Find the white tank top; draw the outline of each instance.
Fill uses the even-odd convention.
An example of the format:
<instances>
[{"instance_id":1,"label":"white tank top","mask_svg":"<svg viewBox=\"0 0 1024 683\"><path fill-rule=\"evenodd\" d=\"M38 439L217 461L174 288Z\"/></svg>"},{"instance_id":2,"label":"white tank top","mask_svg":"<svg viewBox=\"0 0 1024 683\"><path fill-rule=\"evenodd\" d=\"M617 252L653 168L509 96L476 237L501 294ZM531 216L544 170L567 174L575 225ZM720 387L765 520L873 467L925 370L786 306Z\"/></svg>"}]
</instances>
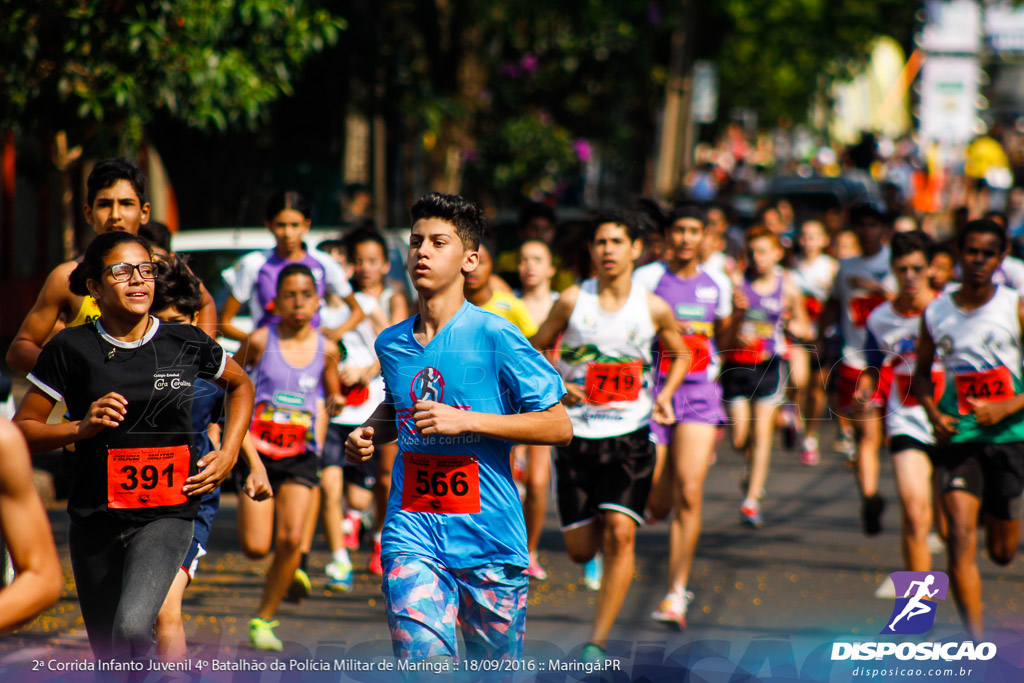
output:
<instances>
[{"instance_id":1,"label":"white tank top","mask_svg":"<svg viewBox=\"0 0 1024 683\"><path fill-rule=\"evenodd\" d=\"M1021 329L1018 314L1018 292L1000 284L989 302L971 311L964 311L954 304L951 291L947 289L927 307L924 314L927 327L938 353L942 354L946 375L946 387L938 407L941 412L958 417L958 433L951 439L955 442L1005 443L1024 440L1024 410L1009 416L992 427L980 427L966 405L966 396L981 400L1004 400L1023 391Z\"/></svg>"},{"instance_id":2,"label":"white tank top","mask_svg":"<svg viewBox=\"0 0 1024 683\"><path fill-rule=\"evenodd\" d=\"M594 439L625 435L648 425L653 405L651 394L651 349L655 334L645 288L632 286L628 300L618 312L610 313L601 309L598 302L596 279L588 279L581 284L578 297L563 338L558 370L567 384L572 383L580 387L588 397L588 402L567 408L576 437Z\"/></svg>"},{"instance_id":3,"label":"white tank top","mask_svg":"<svg viewBox=\"0 0 1024 683\"><path fill-rule=\"evenodd\" d=\"M924 410L910 390L910 381L916 365L916 345L920 330L921 314L905 316L896 312L891 302L886 302L874 310L867 319L867 329L885 355L881 370L883 378L891 380L885 414L886 427L890 435L906 435L928 445L934 442L931 424ZM932 378L936 385L936 394L941 396L945 382L938 352L932 371Z\"/></svg>"},{"instance_id":4,"label":"white tank top","mask_svg":"<svg viewBox=\"0 0 1024 683\"><path fill-rule=\"evenodd\" d=\"M390 302L395 293L393 288L385 286L377 298L380 307L389 325L392 325L402 321L391 320L391 315Z\"/></svg>"},{"instance_id":5,"label":"white tank top","mask_svg":"<svg viewBox=\"0 0 1024 683\"><path fill-rule=\"evenodd\" d=\"M378 373L366 387L342 387L342 392L348 402L339 414L331 418L331 423L348 426L363 424L385 397L383 377ZM344 349L345 356L339 363L339 371L347 366L364 367L371 365L376 361L374 346L376 335L368 318L364 318L356 327L343 335L339 352ZM333 328L341 326L349 317L350 311L346 305L335 309L325 307L321 309L321 315L325 325ZM356 299L365 314L369 316L377 306L377 299L361 292L354 292Z\"/></svg>"},{"instance_id":6,"label":"white tank top","mask_svg":"<svg viewBox=\"0 0 1024 683\"><path fill-rule=\"evenodd\" d=\"M822 304L829 298L834 278L835 262L831 257L825 254L821 254L811 263L799 262L790 270L792 280L805 297L812 297Z\"/></svg>"}]
</instances>

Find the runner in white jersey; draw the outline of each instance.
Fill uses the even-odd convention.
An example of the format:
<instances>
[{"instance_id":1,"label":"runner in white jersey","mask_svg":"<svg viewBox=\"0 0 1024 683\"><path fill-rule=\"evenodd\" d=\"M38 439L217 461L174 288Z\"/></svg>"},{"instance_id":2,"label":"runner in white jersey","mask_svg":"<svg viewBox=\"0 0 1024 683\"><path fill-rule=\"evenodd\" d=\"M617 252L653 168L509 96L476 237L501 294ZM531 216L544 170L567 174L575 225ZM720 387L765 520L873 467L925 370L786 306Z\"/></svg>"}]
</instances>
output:
<instances>
[{"instance_id":1,"label":"runner in white jersey","mask_svg":"<svg viewBox=\"0 0 1024 683\"><path fill-rule=\"evenodd\" d=\"M666 425L674 422L672 397L688 370L691 360L666 302L631 282L632 265L642 250L636 218L626 214L610 213L596 217L589 246L597 276L565 291L531 342L538 349L551 348L559 334L565 333L558 367L568 391L565 401L575 435L570 445L558 448L555 461L559 510L564 538L571 559L583 564L603 549L605 565L590 638L580 657L585 661L603 660L606 640L632 581L636 527L642 522L655 462L654 446L649 437L650 419ZM651 346L655 336L674 362L657 397L651 398Z\"/></svg>"},{"instance_id":2,"label":"runner in white jersey","mask_svg":"<svg viewBox=\"0 0 1024 683\"><path fill-rule=\"evenodd\" d=\"M862 374L858 392L863 399L872 396L879 382L879 372L884 379L881 383L889 386L885 415L893 471L895 476L902 520L901 549L905 570L926 572L931 570L931 553L928 546L928 535L932 527L932 466L930 458L934 443L931 426L924 409L909 390L915 361L915 350L921 324L921 313L936 296L929 286L929 256L932 240L922 231L894 233L891 245L893 271L898 287L896 300L882 304L869 315L867 322L866 361L871 370ZM944 385L942 367L937 364L932 373L937 395L941 395Z\"/></svg>"},{"instance_id":3,"label":"runner in white jersey","mask_svg":"<svg viewBox=\"0 0 1024 683\"><path fill-rule=\"evenodd\" d=\"M354 329L344 334L338 346L340 360L338 371L345 403L341 412L330 420L322 454L320 480L322 495L320 514L332 559L325 569L329 588L347 593L352 587L352 566L342 522L343 487L348 510L358 512L371 507L376 480L376 463L371 461L358 465L346 464L343 444L354 428L364 423L384 398L384 385L379 363L373 348L377 335L371 322L378 311L378 301L369 295L357 291L354 296L367 317ZM322 322L329 327L340 327L351 313L347 307L329 307L321 310Z\"/></svg>"},{"instance_id":4,"label":"runner in white jersey","mask_svg":"<svg viewBox=\"0 0 1024 683\"><path fill-rule=\"evenodd\" d=\"M970 221L958 237L963 281L959 289L944 292L926 308L918 343L913 392L928 413L938 445L936 461L941 470L942 505L948 520L949 574L961 616L970 635L977 641L983 631L980 577L976 561L978 512L984 515L988 555L992 561L1003 566L1013 560L1020 540L1021 515L1024 510L1024 395L1022 368L1022 328L1024 324L1024 304L1016 291L993 283L992 276L1005 255L1008 243L1005 231L991 220ZM931 369L937 349L941 351L947 381L940 402L934 402Z\"/></svg>"},{"instance_id":5,"label":"runner in white jersey","mask_svg":"<svg viewBox=\"0 0 1024 683\"><path fill-rule=\"evenodd\" d=\"M887 231L884 216L872 206L860 206L851 211L851 217L862 251L862 256L842 260L836 278L834 291L819 322L819 346L824 347L823 330L839 319L843 340L842 357L830 373L836 377L835 390L840 415L852 417L856 444L856 474L862 500L861 515L863 530L866 535L875 535L881 532L881 517L885 504L878 492L879 467L878 452L882 442L882 425L883 387L865 401L854 401L858 378L866 367L863 351L866 335L865 321L872 310L892 297L895 287L890 271L890 253L883 240Z\"/></svg>"},{"instance_id":6,"label":"runner in white jersey","mask_svg":"<svg viewBox=\"0 0 1024 683\"><path fill-rule=\"evenodd\" d=\"M388 277L391 268L386 240L377 232L357 232L347 238L345 251L353 268L353 281L357 290L376 298L377 308L370 318L377 335L385 328L407 319L411 313L409 294L400 283ZM381 535L391 488L392 472L398 449L397 442L376 446L374 457L358 469L360 479L372 488L374 499L374 521L371 552L367 567L370 572L377 575L382 574L381 553ZM345 516L346 544L350 550L358 547L362 514L351 508Z\"/></svg>"},{"instance_id":7,"label":"runner in white jersey","mask_svg":"<svg viewBox=\"0 0 1024 683\"><path fill-rule=\"evenodd\" d=\"M802 431L804 436L800 458L805 465L816 465L820 462L819 439L819 429L826 403L825 386L827 375L822 369L823 360L816 349L795 343L789 347L789 355L791 378L796 390L795 397L798 408L797 431ZM789 271L791 280L803 295L805 307L814 337L818 337L819 330L817 324L826 302L830 297L839 263L825 252L830 241L824 226L818 221L807 221L801 226L798 238L800 253L793 268Z\"/></svg>"}]
</instances>

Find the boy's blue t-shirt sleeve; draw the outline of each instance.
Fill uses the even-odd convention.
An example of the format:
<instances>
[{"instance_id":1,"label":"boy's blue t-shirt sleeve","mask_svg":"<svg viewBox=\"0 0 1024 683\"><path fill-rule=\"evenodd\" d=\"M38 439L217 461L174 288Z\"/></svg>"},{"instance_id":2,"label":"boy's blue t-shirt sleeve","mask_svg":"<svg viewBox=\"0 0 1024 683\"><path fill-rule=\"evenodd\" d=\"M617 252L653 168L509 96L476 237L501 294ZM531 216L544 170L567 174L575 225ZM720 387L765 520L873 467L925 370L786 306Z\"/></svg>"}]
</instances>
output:
<instances>
[{"instance_id":1,"label":"boy's blue t-shirt sleeve","mask_svg":"<svg viewBox=\"0 0 1024 683\"><path fill-rule=\"evenodd\" d=\"M502 327L498 333L501 346L501 360L499 370L499 378L503 388L511 392L509 403L521 413L544 411L558 403L567 392L561 377L544 356L532 346L517 328L511 325Z\"/></svg>"}]
</instances>

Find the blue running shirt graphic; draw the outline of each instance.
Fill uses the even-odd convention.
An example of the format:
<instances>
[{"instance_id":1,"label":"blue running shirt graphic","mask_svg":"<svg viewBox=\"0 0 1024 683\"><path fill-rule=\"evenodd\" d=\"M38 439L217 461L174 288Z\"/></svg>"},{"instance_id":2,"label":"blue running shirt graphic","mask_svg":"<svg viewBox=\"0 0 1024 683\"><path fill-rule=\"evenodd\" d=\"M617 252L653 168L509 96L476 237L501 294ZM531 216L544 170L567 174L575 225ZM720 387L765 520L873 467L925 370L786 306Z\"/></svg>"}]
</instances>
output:
<instances>
[{"instance_id":1,"label":"blue running shirt graphic","mask_svg":"<svg viewBox=\"0 0 1024 683\"><path fill-rule=\"evenodd\" d=\"M886 626L879 634L916 635L926 633L933 626L938 605L937 600L945 600L949 582L947 574L938 571L928 572L901 571L891 573L890 578L895 586L896 601Z\"/></svg>"}]
</instances>

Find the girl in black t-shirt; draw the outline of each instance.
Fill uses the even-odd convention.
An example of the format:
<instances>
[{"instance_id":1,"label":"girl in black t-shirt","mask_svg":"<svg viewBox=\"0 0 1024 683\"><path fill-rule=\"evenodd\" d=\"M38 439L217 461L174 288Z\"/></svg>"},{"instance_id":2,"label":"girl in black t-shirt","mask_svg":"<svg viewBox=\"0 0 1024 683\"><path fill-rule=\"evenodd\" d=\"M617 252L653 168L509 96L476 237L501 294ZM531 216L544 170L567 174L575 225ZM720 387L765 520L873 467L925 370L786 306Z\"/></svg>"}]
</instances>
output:
<instances>
[{"instance_id":1,"label":"girl in black t-shirt","mask_svg":"<svg viewBox=\"0 0 1024 683\"><path fill-rule=\"evenodd\" d=\"M155 270L146 241L134 235L119 232L101 235L92 242L68 283L73 294L94 296L102 315L93 323L61 331L46 345L28 378L32 384L14 418L35 453L75 444L73 482L68 502L70 555L83 616L94 654L100 657L139 657L150 652L156 615L189 545L200 497L221 483L233 466L253 408L253 386L243 371L207 334L191 326L163 323L149 315ZM199 378L214 380L226 389L228 416L221 448L198 459L194 449L191 416L192 384ZM45 423L54 404L63 398L71 421L60 424Z\"/></svg>"}]
</instances>

